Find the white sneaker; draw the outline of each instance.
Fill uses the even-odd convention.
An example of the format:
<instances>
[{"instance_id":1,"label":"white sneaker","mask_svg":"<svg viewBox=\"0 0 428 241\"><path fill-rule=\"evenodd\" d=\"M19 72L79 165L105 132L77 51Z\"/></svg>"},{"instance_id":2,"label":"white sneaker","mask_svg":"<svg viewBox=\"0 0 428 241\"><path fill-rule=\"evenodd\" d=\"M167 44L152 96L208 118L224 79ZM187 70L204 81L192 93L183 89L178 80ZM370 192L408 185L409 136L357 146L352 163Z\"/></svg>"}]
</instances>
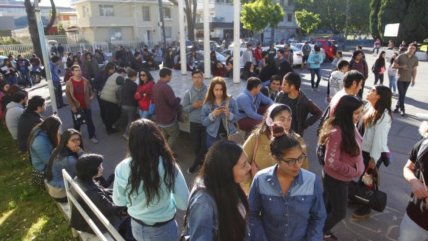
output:
<instances>
[{"instance_id":1,"label":"white sneaker","mask_svg":"<svg viewBox=\"0 0 428 241\"><path fill-rule=\"evenodd\" d=\"M122 137L126 140L128 141L129 140L129 136L127 134L123 134Z\"/></svg>"},{"instance_id":2,"label":"white sneaker","mask_svg":"<svg viewBox=\"0 0 428 241\"><path fill-rule=\"evenodd\" d=\"M99 141L94 137L90 139L91 142L95 144L99 143Z\"/></svg>"}]
</instances>

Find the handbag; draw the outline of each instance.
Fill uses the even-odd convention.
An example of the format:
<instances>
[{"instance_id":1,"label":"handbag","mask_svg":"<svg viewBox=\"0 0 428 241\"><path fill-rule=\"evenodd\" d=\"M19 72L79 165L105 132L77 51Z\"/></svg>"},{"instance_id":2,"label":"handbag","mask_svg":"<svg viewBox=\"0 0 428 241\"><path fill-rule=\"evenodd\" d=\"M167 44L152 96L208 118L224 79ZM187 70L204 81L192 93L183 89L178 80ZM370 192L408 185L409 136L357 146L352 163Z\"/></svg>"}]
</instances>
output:
<instances>
[{"instance_id":1,"label":"handbag","mask_svg":"<svg viewBox=\"0 0 428 241\"><path fill-rule=\"evenodd\" d=\"M82 108L78 108L76 113L73 113L73 120L77 125L86 124L86 117L85 113Z\"/></svg>"},{"instance_id":2,"label":"handbag","mask_svg":"<svg viewBox=\"0 0 428 241\"><path fill-rule=\"evenodd\" d=\"M378 185L379 181L377 168L373 169L367 168L362 178L361 183L353 183L349 188L350 199L360 204L365 205L376 211L381 212L385 209L387 201L387 193L383 192L378 189Z\"/></svg>"},{"instance_id":3,"label":"handbag","mask_svg":"<svg viewBox=\"0 0 428 241\"><path fill-rule=\"evenodd\" d=\"M259 170L259 168L256 162L256 160L255 158L259 143L259 134L256 134L256 140L255 145L253 149L253 154L251 164L251 176L254 177Z\"/></svg>"},{"instance_id":4,"label":"handbag","mask_svg":"<svg viewBox=\"0 0 428 241\"><path fill-rule=\"evenodd\" d=\"M44 186L44 179L46 178L46 174L43 172L41 172L33 168L31 174L32 182L35 186L42 187Z\"/></svg>"},{"instance_id":5,"label":"handbag","mask_svg":"<svg viewBox=\"0 0 428 241\"><path fill-rule=\"evenodd\" d=\"M316 147L316 154L319 162L321 166L324 166L325 164L326 145L327 144L324 144L318 143Z\"/></svg>"},{"instance_id":6,"label":"handbag","mask_svg":"<svg viewBox=\"0 0 428 241\"><path fill-rule=\"evenodd\" d=\"M150 102L148 110L149 115L154 115L155 111L155 104L151 102Z\"/></svg>"}]
</instances>

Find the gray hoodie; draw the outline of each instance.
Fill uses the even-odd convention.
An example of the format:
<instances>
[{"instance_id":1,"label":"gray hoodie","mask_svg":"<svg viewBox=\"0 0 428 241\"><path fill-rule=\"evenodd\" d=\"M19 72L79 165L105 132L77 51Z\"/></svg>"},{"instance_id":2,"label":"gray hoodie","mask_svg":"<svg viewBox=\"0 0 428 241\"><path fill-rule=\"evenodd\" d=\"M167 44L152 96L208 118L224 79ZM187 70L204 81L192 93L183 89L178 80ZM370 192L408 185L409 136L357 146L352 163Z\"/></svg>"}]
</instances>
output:
<instances>
[{"instance_id":1,"label":"gray hoodie","mask_svg":"<svg viewBox=\"0 0 428 241\"><path fill-rule=\"evenodd\" d=\"M24 111L24 106L21 104L13 101L6 105L6 115L5 117L6 125L11 135L14 140L17 140L18 124L19 119L22 114Z\"/></svg>"},{"instance_id":2,"label":"gray hoodie","mask_svg":"<svg viewBox=\"0 0 428 241\"><path fill-rule=\"evenodd\" d=\"M201 115L201 111L202 107L198 109L194 109L192 106L192 103L199 100L204 100L207 92L207 87L204 83L199 90L197 89L192 85L191 89L187 90L182 100L182 104L183 108L184 111L190 113L189 118L190 122L197 123L202 123Z\"/></svg>"}]
</instances>

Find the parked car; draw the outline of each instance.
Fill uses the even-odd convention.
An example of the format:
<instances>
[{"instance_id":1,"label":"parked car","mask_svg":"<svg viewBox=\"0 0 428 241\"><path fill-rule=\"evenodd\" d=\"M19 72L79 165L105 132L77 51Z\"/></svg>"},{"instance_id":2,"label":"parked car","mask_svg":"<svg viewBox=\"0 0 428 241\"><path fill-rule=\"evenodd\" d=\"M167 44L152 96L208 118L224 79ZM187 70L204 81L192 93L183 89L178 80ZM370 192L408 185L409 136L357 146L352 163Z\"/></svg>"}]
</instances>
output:
<instances>
[{"instance_id":1,"label":"parked car","mask_svg":"<svg viewBox=\"0 0 428 241\"><path fill-rule=\"evenodd\" d=\"M221 52L221 56L222 54L226 59L230 56L233 56L233 48L228 48L230 49L227 49ZM242 69L244 65L243 60L243 54L245 50L246 52L246 48L244 47L245 48L240 48L240 68Z\"/></svg>"},{"instance_id":2,"label":"parked car","mask_svg":"<svg viewBox=\"0 0 428 241\"><path fill-rule=\"evenodd\" d=\"M300 66L303 60L303 55L302 50L293 45L290 45L290 47L293 52L293 66L299 65ZM285 45L275 45L275 49L277 50L286 48L285 47Z\"/></svg>"},{"instance_id":3,"label":"parked car","mask_svg":"<svg viewBox=\"0 0 428 241\"><path fill-rule=\"evenodd\" d=\"M313 43L316 45L320 46L325 51L326 57L329 61L333 60L337 50L337 44L335 40L329 39L313 39Z\"/></svg>"},{"instance_id":4,"label":"parked car","mask_svg":"<svg viewBox=\"0 0 428 241\"><path fill-rule=\"evenodd\" d=\"M293 46L299 50L302 57L303 57L303 54L302 49L304 45L304 43L295 43L290 46ZM321 54L323 57L324 61L326 60L326 56L325 52L323 48L321 48ZM314 51L314 46L316 45L312 44L309 44L309 45L311 48L311 52Z\"/></svg>"},{"instance_id":5,"label":"parked car","mask_svg":"<svg viewBox=\"0 0 428 241\"><path fill-rule=\"evenodd\" d=\"M204 71L204 52L203 50L200 50L196 51L196 60L193 66L189 66L189 63L187 62L189 69L192 69L196 68L201 70ZM224 65L226 65L226 61L227 57L216 51L215 50L217 60ZM189 60L191 55L191 52L187 52L189 53L186 53L186 59Z\"/></svg>"}]
</instances>

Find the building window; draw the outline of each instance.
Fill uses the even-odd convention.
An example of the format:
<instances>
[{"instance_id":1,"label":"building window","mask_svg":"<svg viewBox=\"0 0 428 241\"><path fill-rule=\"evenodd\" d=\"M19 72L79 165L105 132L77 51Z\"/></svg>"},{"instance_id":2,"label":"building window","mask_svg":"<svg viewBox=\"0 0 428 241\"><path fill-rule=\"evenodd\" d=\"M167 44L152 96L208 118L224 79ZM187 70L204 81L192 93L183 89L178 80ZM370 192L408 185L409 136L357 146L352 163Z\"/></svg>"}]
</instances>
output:
<instances>
[{"instance_id":1,"label":"building window","mask_svg":"<svg viewBox=\"0 0 428 241\"><path fill-rule=\"evenodd\" d=\"M171 19L171 9L169 8L164 7L163 10L163 17L167 19Z\"/></svg>"},{"instance_id":2,"label":"building window","mask_svg":"<svg viewBox=\"0 0 428 241\"><path fill-rule=\"evenodd\" d=\"M99 5L100 16L114 16L114 9L113 5Z\"/></svg>"},{"instance_id":3,"label":"building window","mask_svg":"<svg viewBox=\"0 0 428 241\"><path fill-rule=\"evenodd\" d=\"M118 41L122 40L122 32L121 28L115 27L111 28L109 28L109 35L107 36L110 36L110 40L113 41Z\"/></svg>"},{"instance_id":4,"label":"building window","mask_svg":"<svg viewBox=\"0 0 428 241\"><path fill-rule=\"evenodd\" d=\"M287 15L287 20L288 22L292 22L292 16L294 16L290 13L288 14Z\"/></svg>"},{"instance_id":5,"label":"building window","mask_svg":"<svg viewBox=\"0 0 428 241\"><path fill-rule=\"evenodd\" d=\"M150 7L146 6L144 6L143 8L142 6L143 21L150 21Z\"/></svg>"},{"instance_id":6,"label":"building window","mask_svg":"<svg viewBox=\"0 0 428 241\"><path fill-rule=\"evenodd\" d=\"M172 27L165 27L165 38L172 38Z\"/></svg>"}]
</instances>

